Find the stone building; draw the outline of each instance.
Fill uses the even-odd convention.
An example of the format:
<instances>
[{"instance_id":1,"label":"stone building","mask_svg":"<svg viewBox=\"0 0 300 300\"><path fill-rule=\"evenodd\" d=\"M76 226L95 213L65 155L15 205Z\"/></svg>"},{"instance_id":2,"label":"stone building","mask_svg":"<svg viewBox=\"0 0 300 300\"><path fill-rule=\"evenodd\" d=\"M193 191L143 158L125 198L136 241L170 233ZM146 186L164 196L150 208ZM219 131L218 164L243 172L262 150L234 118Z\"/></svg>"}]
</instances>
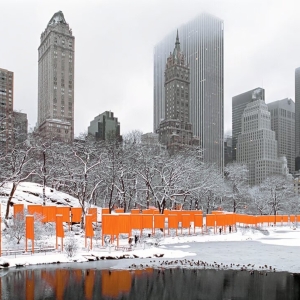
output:
<instances>
[{"instance_id":1,"label":"stone building","mask_svg":"<svg viewBox=\"0 0 300 300\"><path fill-rule=\"evenodd\" d=\"M294 100L287 98L281 100L275 101L267 104L269 110L271 114L271 128L275 133L275 137L277 141L278 151L278 156L286 156L289 170L290 174L294 174L295 170L295 105Z\"/></svg>"},{"instance_id":2,"label":"stone building","mask_svg":"<svg viewBox=\"0 0 300 300\"><path fill-rule=\"evenodd\" d=\"M13 115L14 93L14 73L5 69L0 69L0 154L4 154L13 148L14 143L13 124Z\"/></svg>"},{"instance_id":3,"label":"stone building","mask_svg":"<svg viewBox=\"0 0 300 300\"><path fill-rule=\"evenodd\" d=\"M247 105L248 104L259 99L261 100L265 100L265 90L259 87L243 93L235 96L232 99L232 160L236 162L236 150L237 140L240 133L241 135L242 127L242 115Z\"/></svg>"},{"instance_id":4,"label":"stone building","mask_svg":"<svg viewBox=\"0 0 300 300\"><path fill-rule=\"evenodd\" d=\"M75 39L69 26L64 17L63 13L60 11L53 15L45 30L41 35L40 41L40 45L38 49L38 111L37 130L43 136L60 140L66 142L72 141L74 137L74 67Z\"/></svg>"},{"instance_id":5,"label":"stone building","mask_svg":"<svg viewBox=\"0 0 300 300\"><path fill-rule=\"evenodd\" d=\"M275 132L271 130L271 115L268 109L268 107L263 100L257 100L248 104L247 105L242 116L242 133L238 136L237 149L237 162L247 164L249 169L249 185L258 185L262 182L269 176L279 174L284 175L288 175L287 161L284 156L278 157L278 153L277 142L275 138Z\"/></svg>"},{"instance_id":6,"label":"stone building","mask_svg":"<svg viewBox=\"0 0 300 300\"><path fill-rule=\"evenodd\" d=\"M190 98L189 94L190 74L185 58L180 48L179 36L177 31L175 46L173 53L171 53L167 60L165 72L165 119L159 124L159 139L160 143L166 146L168 150L172 153L184 145L190 145L192 142L192 125L189 121L189 110Z\"/></svg>"}]
</instances>

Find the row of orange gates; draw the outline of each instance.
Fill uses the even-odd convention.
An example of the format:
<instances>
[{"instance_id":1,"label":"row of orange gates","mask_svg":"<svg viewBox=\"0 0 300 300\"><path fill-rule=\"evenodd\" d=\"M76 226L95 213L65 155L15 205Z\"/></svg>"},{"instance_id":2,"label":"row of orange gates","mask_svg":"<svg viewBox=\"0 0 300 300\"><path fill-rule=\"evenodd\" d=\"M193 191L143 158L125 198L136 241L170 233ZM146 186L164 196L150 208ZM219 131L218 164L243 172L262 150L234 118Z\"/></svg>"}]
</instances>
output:
<instances>
[{"instance_id":1,"label":"row of orange gates","mask_svg":"<svg viewBox=\"0 0 300 300\"><path fill-rule=\"evenodd\" d=\"M168 226L168 235L171 229L175 230L177 236L179 227L181 227L181 234L183 229L188 229L189 235L192 226L195 234L197 226L203 234L203 215L201 210L191 210L187 211L181 210L164 210L164 214L160 214L157 209L148 209L141 211L138 209L132 209L130 213L124 213L124 209L115 209L115 214L109 214L109 208L102 208L102 246L104 243L104 236L110 235L112 242L117 237L117 246L119 246L119 234L125 234L132 235L132 230L140 230L141 236L144 229L151 230L153 235L156 230L161 230L165 236L165 225L167 220ZM27 240L31 239L32 252L34 252L34 214L42 215L42 222L56 222L56 248L58 248L58 238L61 238L61 249L63 249L63 239L65 235L63 225L64 222L68 223L70 228L70 223L77 223L81 222L82 214L82 210L80 207L56 206L28 205L26 219L26 252L27 250ZM235 228L237 223L241 225L252 226L256 226L266 224L287 224L291 222L297 222L297 215L271 215L257 216L223 212L224 211L212 211L212 213L206 215L205 230L209 227L213 227L216 234L216 228L221 228L225 233L228 227ZM92 239L94 236L94 230L93 223L97 223L97 208L89 208L85 218L85 247L87 247L87 239L90 238L90 248L92 248ZM14 204L14 216L20 214L24 214L24 204ZM1 254L1 239L0 241L0 256Z\"/></svg>"},{"instance_id":2,"label":"row of orange gates","mask_svg":"<svg viewBox=\"0 0 300 300\"><path fill-rule=\"evenodd\" d=\"M170 229L175 230L177 236L179 225L181 228L181 235L183 229L188 229L189 235L193 224L194 231L194 235L197 227L200 228L202 233L204 225L202 211L198 210L190 210L186 211L182 210L164 210L164 214L160 214L158 210L152 209L143 210L141 214L139 209L132 209L130 214L124 213L124 209L117 209L114 211L118 214L108 214L109 210L106 208L102 208L102 244L105 235L110 235L112 239L117 236L117 246L119 234L127 234L131 235L133 229L140 230L141 234L144 229L152 230L152 234L154 234L156 229L162 230L162 231L165 236L165 225L167 219L168 227L168 234L170 234ZM236 229L236 224L247 226L263 226L263 224L279 224L283 225L292 222L297 222L297 216L295 215L290 216L286 215L266 215L260 216L246 215L213 210L211 214L206 214L205 223L205 231L211 226L214 230L214 234L220 227L224 233L230 226L231 230Z\"/></svg>"}]
</instances>

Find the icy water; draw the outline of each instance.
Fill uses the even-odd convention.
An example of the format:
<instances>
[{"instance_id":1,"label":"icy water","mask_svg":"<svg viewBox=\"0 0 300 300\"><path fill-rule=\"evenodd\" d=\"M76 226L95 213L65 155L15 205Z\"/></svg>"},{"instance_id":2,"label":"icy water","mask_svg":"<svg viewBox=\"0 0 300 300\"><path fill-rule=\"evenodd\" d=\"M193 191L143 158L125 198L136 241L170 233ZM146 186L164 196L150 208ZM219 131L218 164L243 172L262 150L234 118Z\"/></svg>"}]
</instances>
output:
<instances>
[{"instance_id":1,"label":"icy water","mask_svg":"<svg viewBox=\"0 0 300 300\"><path fill-rule=\"evenodd\" d=\"M129 299L134 300L151 299L160 300L158 299L187 300L199 299L208 300L253 299L257 300L262 299L279 300L300 299L300 274L294 274L283 272L262 273L255 271L253 275L247 271L225 270L176 269L154 269L150 268L142 270L103 270L103 265L99 261L99 268L93 263L92 268L88 268L88 264L83 264L81 269L70 267L69 265L29 268L23 268L7 271L0 271L0 285L1 295L0 300L6 300L62 299Z\"/></svg>"}]
</instances>

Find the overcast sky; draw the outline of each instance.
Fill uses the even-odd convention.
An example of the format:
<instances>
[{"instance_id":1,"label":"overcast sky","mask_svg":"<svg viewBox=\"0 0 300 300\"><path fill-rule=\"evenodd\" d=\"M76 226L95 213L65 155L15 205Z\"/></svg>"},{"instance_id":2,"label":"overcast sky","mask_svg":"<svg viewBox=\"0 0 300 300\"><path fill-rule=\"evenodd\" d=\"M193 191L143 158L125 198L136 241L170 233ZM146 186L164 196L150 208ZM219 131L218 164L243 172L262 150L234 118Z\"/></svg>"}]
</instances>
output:
<instances>
[{"instance_id":1,"label":"overcast sky","mask_svg":"<svg viewBox=\"0 0 300 300\"><path fill-rule=\"evenodd\" d=\"M153 51L155 45L171 31L192 19L202 12L208 12L224 20L225 69L224 76L224 100L225 132L231 131L231 100L233 96L260 86L266 89L266 103L288 97L294 99L294 69L300 66L300 0L227 0L215 1L187 0L183 1L175 0L106 0L58 1L0 0L0 67L14 72L14 109L28 114L30 128L35 126L37 118L38 64L38 49L41 34L54 13L61 10L73 31L75 38L75 135L86 131L90 121L97 115L110 109L120 121L122 134L137 128L145 133L153 130Z\"/></svg>"}]
</instances>

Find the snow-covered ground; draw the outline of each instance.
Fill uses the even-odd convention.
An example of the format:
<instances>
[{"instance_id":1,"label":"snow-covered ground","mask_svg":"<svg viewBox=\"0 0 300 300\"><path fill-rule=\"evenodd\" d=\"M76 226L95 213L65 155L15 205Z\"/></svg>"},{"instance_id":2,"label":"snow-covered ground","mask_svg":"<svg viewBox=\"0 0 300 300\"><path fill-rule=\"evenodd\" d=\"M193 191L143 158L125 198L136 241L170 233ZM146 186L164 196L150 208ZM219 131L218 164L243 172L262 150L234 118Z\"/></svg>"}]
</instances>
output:
<instances>
[{"instance_id":1,"label":"snow-covered ground","mask_svg":"<svg viewBox=\"0 0 300 300\"><path fill-rule=\"evenodd\" d=\"M111 259L110 266L116 268L127 268L133 264L145 264L155 267L160 266L168 261L172 266L181 265L192 266L191 262L200 261L205 263L201 267L230 268L240 269L243 265L250 269L274 271L274 267L278 271L300 272L300 266L297 262L300 248L300 229L288 226L276 226L257 229L238 227L236 232L221 234L204 234L198 229L196 234L188 235L186 230L177 236L146 238L130 251L116 251L114 247L102 247L100 237L93 241L93 250L83 248L84 244L83 232L77 231L76 239L79 246L76 256L72 258L68 258L65 252L56 251L31 254L21 252L14 255L3 255L0 259L0 265L8 265L12 267L19 265L29 265L71 262L98 261L101 268L101 261ZM41 204L42 186L31 183L21 183L13 198L13 203L24 203L25 207L29 204ZM78 206L77 200L66 194L47 188L46 192L48 204ZM9 185L6 189L2 189L0 198L2 211L2 217L4 216L7 194L9 190ZM39 243L41 247L55 245L55 235ZM128 248L128 242L125 236L120 242L120 247ZM7 248L4 241L1 248Z\"/></svg>"}]
</instances>

